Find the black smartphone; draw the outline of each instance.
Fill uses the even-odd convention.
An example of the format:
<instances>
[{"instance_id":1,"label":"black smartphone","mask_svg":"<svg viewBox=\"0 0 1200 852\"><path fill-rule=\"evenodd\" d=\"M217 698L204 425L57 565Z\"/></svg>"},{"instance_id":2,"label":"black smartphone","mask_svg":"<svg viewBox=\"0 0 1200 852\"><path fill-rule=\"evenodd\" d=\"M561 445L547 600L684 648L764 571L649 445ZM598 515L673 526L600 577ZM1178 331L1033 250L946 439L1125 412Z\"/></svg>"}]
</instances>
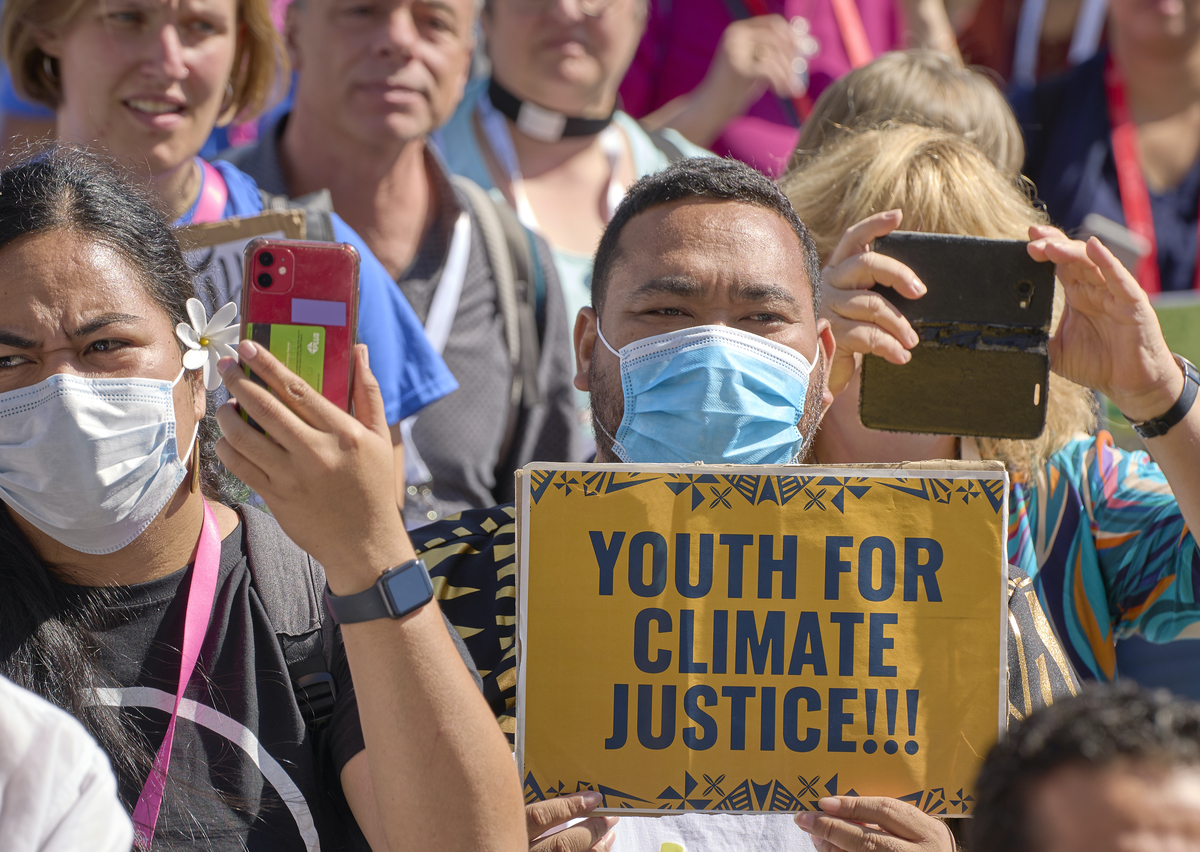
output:
<instances>
[{"instance_id":1,"label":"black smartphone","mask_svg":"<svg viewBox=\"0 0 1200 852\"><path fill-rule=\"evenodd\" d=\"M861 375L860 418L866 427L877 430L1020 439L1036 438L1044 430L1049 369L1048 345L1054 297L1054 265L1036 262L1028 254L1026 241L895 231L875 241L874 250L907 264L928 288L924 296L912 301L879 284L874 288L906 317L920 338L909 363L897 366L877 356L864 356Z\"/></svg>"}]
</instances>

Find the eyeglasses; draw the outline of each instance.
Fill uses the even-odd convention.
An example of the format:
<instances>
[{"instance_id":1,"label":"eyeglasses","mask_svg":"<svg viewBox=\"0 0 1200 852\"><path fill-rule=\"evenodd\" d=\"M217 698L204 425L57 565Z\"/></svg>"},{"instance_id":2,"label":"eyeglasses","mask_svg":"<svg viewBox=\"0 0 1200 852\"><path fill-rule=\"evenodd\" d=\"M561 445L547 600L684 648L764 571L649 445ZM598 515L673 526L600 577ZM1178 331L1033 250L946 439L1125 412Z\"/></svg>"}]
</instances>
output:
<instances>
[{"instance_id":1,"label":"eyeglasses","mask_svg":"<svg viewBox=\"0 0 1200 852\"><path fill-rule=\"evenodd\" d=\"M563 0L506 0L509 6L516 11L530 15L543 14ZM565 0L569 3L576 5L583 14L593 18L602 16L613 4L616 0Z\"/></svg>"}]
</instances>

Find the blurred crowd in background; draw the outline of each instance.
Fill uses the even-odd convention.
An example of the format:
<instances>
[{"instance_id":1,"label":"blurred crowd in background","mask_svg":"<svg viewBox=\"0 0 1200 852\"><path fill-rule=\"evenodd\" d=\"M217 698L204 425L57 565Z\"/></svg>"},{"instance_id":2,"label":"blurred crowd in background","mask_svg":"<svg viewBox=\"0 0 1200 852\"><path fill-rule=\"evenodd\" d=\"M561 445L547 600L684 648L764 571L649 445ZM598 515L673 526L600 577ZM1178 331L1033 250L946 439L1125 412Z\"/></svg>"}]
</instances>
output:
<instances>
[{"instance_id":1,"label":"blurred crowd in background","mask_svg":"<svg viewBox=\"0 0 1200 852\"><path fill-rule=\"evenodd\" d=\"M311 237L353 243L362 255L359 339L369 347L395 470L395 497L416 553L428 563L445 612L476 664L491 711L512 738L514 598L493 589L512 585L511 512L514 472L529 462L676 461L673 457L627 458L615 449L627 438L588 363L616 334L593 291L598 247L632 186L653 200L655 175L678 175L685 200L704 182L788 200L813 238L822 323L813 387L829 386L813 414L800 459L828 464L954 458L1003 460L1010 472L1010 616L1054 663L1040 672L1014 662L1009 685L1012 722L1091 681L1130 680L1200 701L1200 612L1192 588L1200 563L1188 520L1200 507L1196 447L1180 442L1144 446L1124 422L1159 418L1135 364L1189 390L1190 373L1168 353L1200 358L1200 0L292 0L2 0L0 134L10 164L53 140L103 153L125 167L175 229L247 216L287 205L305 209ZM1035 258L1056 263L1060 279L1136 282L1129 322L1143 341L1080 364L1053 353L1047 432L1033 441L871 433L857 420L858 371L865 354L904 364L917 336L863 295L876 282L918 298L911 271L879 261L868 246L895 228L1030 241ZM1145 734L1153 760L1196 732L1188 704L1169 703L1182 728ZM740 161L775 183L763 186L687 163L712 156ZM58 658L33 642L34 671L52 686ZM195 464L219 468L201 411ZM1139 719L1136 692L1097 692ZM334 750L340 772L354 767L354 743ZM1028 753L992 757L1009 772ZM33 689L47 698L67 694L61 685ZM1066 240L1096 237L1108 252ZM446 593L467 584L487 595ZM44 210L56 210L48 182Z\"/></svg>"}]
</instances>

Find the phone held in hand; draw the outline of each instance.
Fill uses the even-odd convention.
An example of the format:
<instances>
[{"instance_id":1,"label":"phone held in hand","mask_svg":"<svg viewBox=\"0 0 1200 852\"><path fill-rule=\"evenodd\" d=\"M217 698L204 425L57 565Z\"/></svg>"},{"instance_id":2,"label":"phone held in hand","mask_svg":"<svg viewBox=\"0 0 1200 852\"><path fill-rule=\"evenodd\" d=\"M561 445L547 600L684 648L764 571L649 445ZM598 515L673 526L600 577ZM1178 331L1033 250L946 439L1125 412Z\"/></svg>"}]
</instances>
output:
<instances>
[{"instance_id":1,"label":"phone held in hand","mask_svg":"<svg viewBox=\"0 0 1200 852\"><path fill-rule=\"evenodd\" d=\"M241 338L250 338L270 352L328 400L348 412L353 374L353 348L356 338L360 257L352 244L261 238L250 241L244 251L244 278L241 296ZM261 385L262 381L245 365L245 373Z\"/></svg>"},{"instance_id":2,"label":"phone held in hand","mask_svg":"<svg viewBox=\"0 0 1200 852\"><path fill-rule=\"evenodd\" d=\"M872 288L899 309L920 336L909 363L898 366L871 354L863 358L860 395L860 418L866 427L877 430L1018 439L1036 438L1044 430L1049 372L1048 346L1054 294L1054 265L1036 262L1029 256L1026 241L895 231L875 241L874 251L905 263L927 287L926 295L912 301L881 285Z\"/></svg>"}]
</instances>

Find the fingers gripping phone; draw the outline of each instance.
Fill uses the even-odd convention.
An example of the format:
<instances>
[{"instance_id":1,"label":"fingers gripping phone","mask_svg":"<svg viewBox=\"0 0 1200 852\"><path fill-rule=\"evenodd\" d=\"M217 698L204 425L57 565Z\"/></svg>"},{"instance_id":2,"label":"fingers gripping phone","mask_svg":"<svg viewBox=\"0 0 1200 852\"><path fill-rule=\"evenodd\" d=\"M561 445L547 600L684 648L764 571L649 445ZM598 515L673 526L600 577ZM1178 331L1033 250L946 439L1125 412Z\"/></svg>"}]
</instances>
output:
<instances>
[{"instance_id":1,"label":"fingers gripping phone","mask_svg":"<svg viewBox=\"0 0 1200 852\"><path fill-rule=\"evenodd\" d=\"M874 251L904 262L925 284L928 292L920 299L908 300L890 288L877 285L873 289L894 305L910 323L920 338L909 363L897 366L873 354L863 357L859 417L866 427L878 430L1019 439L1036 438L1044 429L1049 375L1048 345L1054 293L1054 265L1036 262L1029 256L1026 242L926 233L894 232L875 241Z\"/></svg>"},{"instance_id":2,"label":"fingers gripping phone","mask_svg":"<svg viewBox=\"0 0 1200 852\"><path fill-rule=\"evenodd\" d=\"M348 412L353 374L353 348L356 338L360 257L352 245L340 243L261 238L250 241L244 251L244 278L241 296L241 334L264 347L329 401ZM265 384L246 366L245 373L259 384Z\"/></svg>"}]
</instances>

